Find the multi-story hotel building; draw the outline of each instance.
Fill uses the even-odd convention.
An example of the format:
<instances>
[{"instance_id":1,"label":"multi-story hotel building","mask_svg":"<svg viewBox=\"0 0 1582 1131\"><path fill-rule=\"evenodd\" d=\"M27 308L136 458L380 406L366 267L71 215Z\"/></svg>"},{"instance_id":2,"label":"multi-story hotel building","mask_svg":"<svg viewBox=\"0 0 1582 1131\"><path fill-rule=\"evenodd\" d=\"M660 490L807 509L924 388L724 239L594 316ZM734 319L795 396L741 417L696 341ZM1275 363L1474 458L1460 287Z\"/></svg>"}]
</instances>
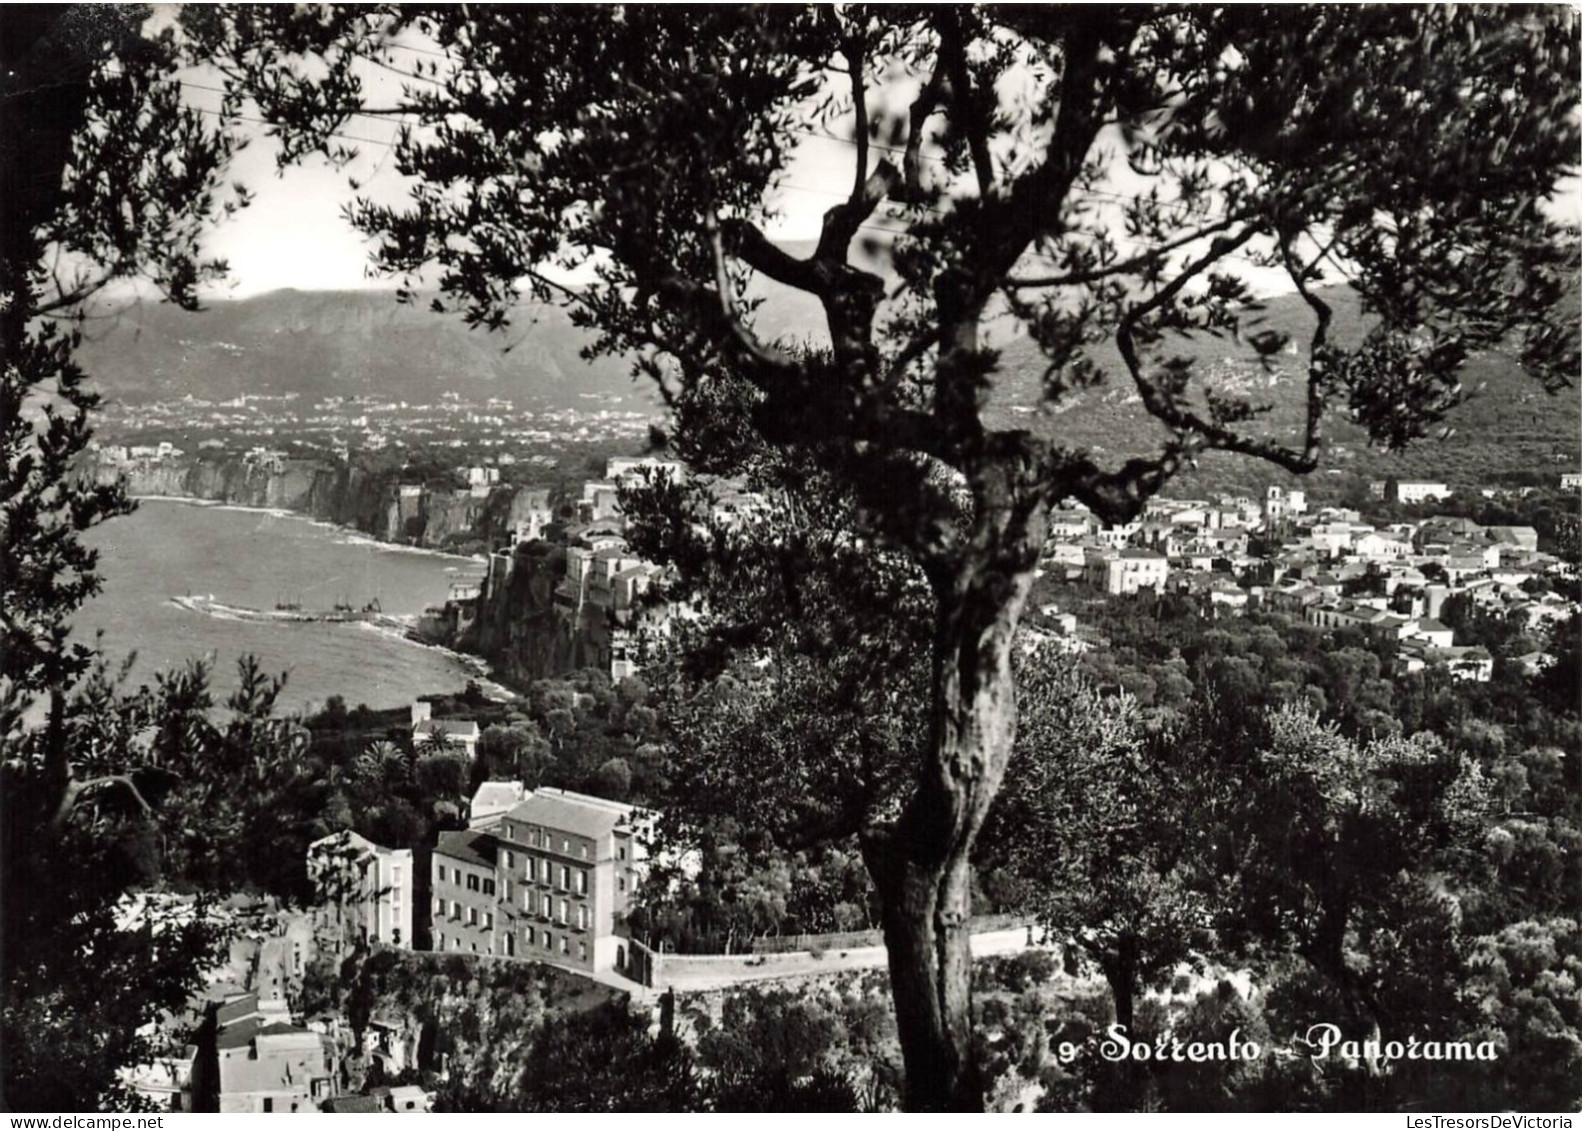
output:
<instances>
[{"instance_id":1,"label":"multi-story hotel building","mask_svg":"<svg viewBox=\"0 0 1582 1131\"><path fill-rule=\"evenodd\" d=\"M488 831L443 832L433 854L434 948L534 959L588 971L626 968L628 955L624 919L642 872L649 818L629 805L577 793L547 788L538 790L492 822Z\"/></svg>"}]
</instances>

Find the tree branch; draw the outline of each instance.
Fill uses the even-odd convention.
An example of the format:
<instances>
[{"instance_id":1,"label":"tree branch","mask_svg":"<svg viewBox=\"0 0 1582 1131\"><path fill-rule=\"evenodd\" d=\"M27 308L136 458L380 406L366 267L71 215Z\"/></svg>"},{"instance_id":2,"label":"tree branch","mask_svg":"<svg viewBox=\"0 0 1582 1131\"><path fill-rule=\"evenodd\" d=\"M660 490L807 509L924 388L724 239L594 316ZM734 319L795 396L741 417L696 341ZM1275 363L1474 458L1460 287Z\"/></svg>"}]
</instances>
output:
<instances>
[{"instance_id":1,"label":"tree branch","mask_svg":"<svg viewBox=\"0 0 1582 1131\"><path fill-rule=\"evenodd\" d=\"M1289 240L1281 239L1280 248L1288 272L1300 295L1314 312L1317 322L1309 346L1307 394L1303 454L1315 461L1322 442L1322 416L1327 404L1325 385L1327 381L1326 363L1323 357L1333 314L1332 308L1308 287L1307 272L1312 268L1299 268L1292 253ZM1315 264L1330 253L1326 246L1315 260Z\"/></svg>"},{"instance_id":2,"label":"tree branch","mask_svg":"<svg viewBox=\"0 0 1582 1131\"><path fill-rule=\"evenodd\" d=\"M901 183L901 173L887 160L881 159L850 200L838 204L826 211L818 245L813 258L827 263L844 265L851 241L860 227L873 213L886 196Z\"/></svg>"},{"instance_id":3,"label":"tree branch","mask_svg":"<svg viewBox=\"0 0 1582 1131\"><path fill-rule=\"evenodd\" d=\"M781 284L813 294L818 294L821 286L820 277L813 260L799 260L771 242L756 225L741 219L727 219L721 224L725 249L756 271Z\"/></svg>"},{"instance_id":4,"label":"tree branch","mask_svg":"<svg viewBox=\"0 0 1582 1131\"><path fill-rule=\"evenodd\" d=\"M1177 277L1147 300L1129 309L1118 325L1116 338L1118 347L1148 412L1179 434L1189 433L1201 439L1204 446L1263 459L1295 473L1304 473L1316 466L1316 450L1306 446L1299 452L1278 443L1245 436L1182 406L1143 374L1134 332L1139 320L1170 303L1192 279L1200 275L1227 254L1248 242L1257 231L1249 225L1238 234L1216 238L1207 252L1185 268Z\"/></svg>"},{"instance_id":5,"label":"tree branch","mask_svg":"<svg viewBox=\"0 0 1582 1131\"><path fill-rule=\"evenodd\" d=\"M904 192L903 203L922 204L925 195L922 184L922 158L921 151L926 123L948 92L948 83L942 69L937 67L909 109L909 132L903 155L903 180Z\"/></svg>"},{"instance_id":6,"label":"tree branch","mask_svg":"<svg viewBox=\"0 0 1582 1131\"><path fill-rule=\"evenodd\" d=\"M967 138L976 178L980 200L988 200L994 186L994 171L986 134L981 121L971 105L972 93L963 44L959 10L952 6L935 10L943 17L935 25L939 35L941 60L949 71L949 92L954 108L953 118L959 118L958 124Z\"/></svg>"},{"instance_id":7,"label":"tree branch","mask_svg":"<svg viewBox=\"0 0 1582 1131\"><path fill-rule=\"evenodd\" d=\"M1013 289L1033 289L1086 284L1116 275L1129 274L1149 265L1168 253L1230 228L1247 218L1246 213L1238 213L1219 222L1196 230L1128 259L1095 269L1051 276L1006 279L1003 286Z\"/></svg>"},{"instance_id":8,"label":"tree branch","mask_svg":"<svg viewBox=\"0 0 1582 1131\"><path fill-rule=\"evenodd\" d=\"M152 813L152 808L131 778L123 773L102 776L82 781L70 780L50 822L52 828L59 827L70 815L89 792L104 787L116 786L127 790L145 815Z\"/></svg>"},{"instance_id":9,"label":"tree branch","mask_svg":"<svg viewBox=\"0 0 1582 1131\"><path fill-rule=\"evenodd\" d=\"M869 130L864 73L865 59L861 43L855 35L845 35L842 39L841 50L846 60L851 84L855 118L855 135L856 157L854 179L849 204L854 207L860 204L868 177L869 145Z\"/></svg>"}]
</instances>

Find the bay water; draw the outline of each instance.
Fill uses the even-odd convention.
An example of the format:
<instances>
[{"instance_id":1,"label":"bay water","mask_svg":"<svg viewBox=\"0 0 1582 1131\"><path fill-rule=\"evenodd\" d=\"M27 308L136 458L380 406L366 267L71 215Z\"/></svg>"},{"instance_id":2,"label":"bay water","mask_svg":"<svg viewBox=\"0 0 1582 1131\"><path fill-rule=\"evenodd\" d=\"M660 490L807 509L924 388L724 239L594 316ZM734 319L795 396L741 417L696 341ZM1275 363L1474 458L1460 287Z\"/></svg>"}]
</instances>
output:
<instances>
[{"instance_id":1,"label":"bay water","mask_svg":"<svg viewBox=\"0 0 1582 1131\"><path fill-rule=\"evenodd\" d=\"M324 613L341 604L360 609L374 600L389 617L413 617L425 607L445 601L451 581L480 576L485 568L481 560L382 544L353 532L287 513L163 499L143 499L135 512L90 530L85 540L99 551L103 591L80 611L74 620L76 638L90 642L101 631L103 649L114 662L135 651L130 684L151 683L156 671L176 668L192 657L209 659L217 701L235 686L235 660L244 653L256 654L267 674L287 673L287 684L277 704L282 711L313 710L337 694L350 706L393 707L409 703L420 694L460 690L470 678L486 684L478 660L404 639L400 631L367 623L277 622L216 616L178 605L174 597L204 597L222 605L272 611L283 605Z\"/></svg>"}]
</instances>

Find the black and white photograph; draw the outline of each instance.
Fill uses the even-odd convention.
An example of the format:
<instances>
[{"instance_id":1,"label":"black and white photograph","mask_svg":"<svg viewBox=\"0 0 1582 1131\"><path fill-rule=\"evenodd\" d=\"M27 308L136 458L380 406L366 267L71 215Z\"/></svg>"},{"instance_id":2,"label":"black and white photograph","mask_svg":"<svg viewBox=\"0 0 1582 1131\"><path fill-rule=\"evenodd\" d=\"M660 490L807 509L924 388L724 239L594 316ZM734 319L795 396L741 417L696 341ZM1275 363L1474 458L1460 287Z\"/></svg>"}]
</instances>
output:
<instances>
[{"instance_id":1,"label":"black and white photograph","mask_svg":"<svg viewBox=\"0 0 1582 1131\"><path fill-rule=\"evenodd\" d=\"M0 1098L11 1127L160 1128L200 1113L1387 1113L1397 1127L1573 1127L1582 1091L1582 10L1565 4L5 4L0 6Z\"/></svg>"}]
</instances>

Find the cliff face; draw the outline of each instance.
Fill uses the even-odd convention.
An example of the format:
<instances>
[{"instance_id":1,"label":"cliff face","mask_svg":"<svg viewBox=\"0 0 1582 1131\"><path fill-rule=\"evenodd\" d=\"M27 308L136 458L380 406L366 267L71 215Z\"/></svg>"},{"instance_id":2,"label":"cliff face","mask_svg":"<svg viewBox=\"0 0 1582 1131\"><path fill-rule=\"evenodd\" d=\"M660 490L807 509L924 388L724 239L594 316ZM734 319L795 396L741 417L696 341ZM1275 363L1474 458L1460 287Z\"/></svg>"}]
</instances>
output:
<instances>
[{"instance_id":1,"label":"cliff face","mask_svg":"<svg viewBox=\"0 0 1582 1131\"><path fill-rule=\"evenodd\" d=\"M385 503L390 486L386 477L322 460L285 460L276 469L235 460L169 460L133 464L127 467L97 465L93 472L99 481L111 481L124 474L130 492L135 495L162 495L291 510L320 520L338 522L380 537L388 536Z\"/></svg>"},{"instance_id":2,"label":"cliff face","mask_svg":"<svg viewBox=\"0 0 1582 1131\"><path fill-rule=\"evenodd\" d=\"M273 466L236 459L170 459L137 461L123 467L102 460L89 463L86 472L102 483L124 477L130 494L167 496L288 510L319 520L354 528L381 540L465 553L482 553L510 538L516 516L547 494L542 488L497 487L485 495L423 487L402 489L395 471L376 472L331 460L286 459Z\"/></svg>"},{"instance_id":3,"label":"cliff face","mask_svg":"<svg viewBox=\"0 0 1582 1131\"><path fill-rule=\"evenodd\" d=\"M477 621L476 650L495 664L508 678L523 681L554 676L598 663L597 648L580 633L574 632L568 620L555 612L554 593L565 572L565 549L543 542L525 544L514 554L507 577L493 576L480 605Z\"/></svg>"}]
</instances>

